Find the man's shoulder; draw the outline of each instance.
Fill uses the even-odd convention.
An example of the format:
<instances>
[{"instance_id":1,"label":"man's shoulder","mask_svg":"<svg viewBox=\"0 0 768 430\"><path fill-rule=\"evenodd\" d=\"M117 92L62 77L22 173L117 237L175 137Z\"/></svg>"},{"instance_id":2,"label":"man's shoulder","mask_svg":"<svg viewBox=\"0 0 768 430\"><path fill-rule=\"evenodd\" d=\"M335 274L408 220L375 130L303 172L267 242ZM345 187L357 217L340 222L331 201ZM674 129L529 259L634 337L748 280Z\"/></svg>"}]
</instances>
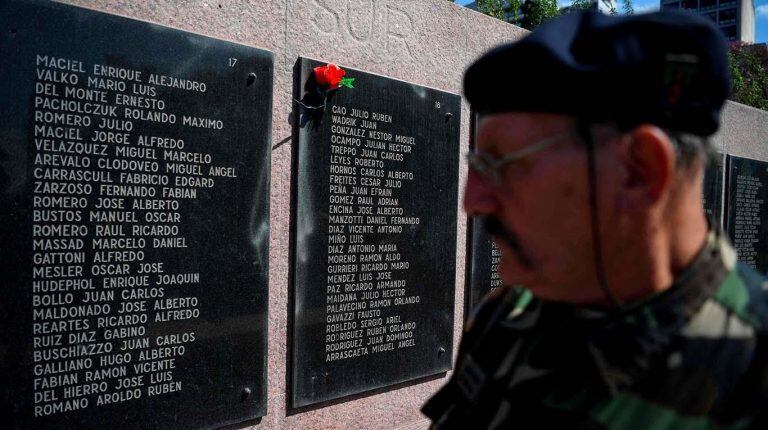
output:
<instances>
[{"instance_id":1,"label":"man's shoulder","mask_svg":"<svg viewBox=\"0 0 768 430\"><path fill-rule=\"evenodd\" d=\"M752 269L738 262L728 273L712 295L705 300L701 306L682 328L679 333L688 361L696 367L708 369L708 373L718 374L722 385L729 385L733 383L733 376L743 372L753 359L753 352L758 338L763 337L768 333L768 290L765 278Z\"/></svg>"},{"instance_id":2,"label":"man's shoulder","mask_svg":"<svg viewBox=\"0 0 768 430\"><path fill-rule=\"evenodd\" d=\"M742 263L737 263L718 289L713 297L713 301L727 312L735 316L744 324L757 331L764 332L768 331L768 280L753 269Z\"/></svg>"},{"instance_id":3,"label":"man's shoulder","mask_svg":"<svg viewBox=\"0 0 768 430\"><path fill-rule=\"evenodd\" d=\"M657 374L652 383L640 390L645 396L649 392L657 393L654 399L658 404L665 405L685 415L696 415L695 409L705 410L719 422L732 422L737 417L754 417L757 410L748 399L765 399L767 386L753 383L761 378L754 376L768 371L768 364L764 351L767 345L763 345L768 331L768 292L765 279L751 268L739 263L730 270L713 295L708 298L682 329L666 359L666 371ZM653 387L646 389L652 386L665 388L661 390Z\"/></svg>"},{"instance_id":4,"label":"man's shoulder","mask_svg":"<svg viewBox=\"0 0 768 430\"><path fill-rule=\"evenodd\" d=\"M513 319L520 315L530 311L538 301L529 290L521 287L502 287L494 290L487 294L483 299L473 310L466 322L465 331L476 331L480 327L502 320Z\"/></svg>"},{"instance_id":5,"label":"man's shoulder","mask_svg":"<svg viewBox=\"0 0 768 430\"><path fill-rule=\"evenodd\" d=\"M529 291L519 288L505 286L493 290L486 295L472 311L465 323L460 352L466 347L485 335L489 329L500 321L511 317L521 312L534 299Z\"/></svg>"}]
</instances>

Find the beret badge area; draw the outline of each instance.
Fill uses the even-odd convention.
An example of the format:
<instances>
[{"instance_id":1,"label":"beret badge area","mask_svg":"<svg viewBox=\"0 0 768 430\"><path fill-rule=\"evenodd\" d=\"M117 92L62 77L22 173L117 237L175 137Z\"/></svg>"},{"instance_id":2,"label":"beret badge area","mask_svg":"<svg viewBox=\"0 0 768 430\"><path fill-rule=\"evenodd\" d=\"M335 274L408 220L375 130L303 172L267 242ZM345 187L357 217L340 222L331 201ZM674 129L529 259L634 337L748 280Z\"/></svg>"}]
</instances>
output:
<instances>
[{"instance_id":1,"label":"beret badge area","mask_svg":"<svg viewBox=\"0 0 768 430\"><path fill-rule=\"evenodd\" d=\"M696 88L699 75L700 65L700 60L698 56L691 54L673 54L669 53L665 55L662 82L662 105L667 116L671 116L679 105L687 105L686 101L690 101L691 97L691 92Z\"/></svg>"}]
</instances>

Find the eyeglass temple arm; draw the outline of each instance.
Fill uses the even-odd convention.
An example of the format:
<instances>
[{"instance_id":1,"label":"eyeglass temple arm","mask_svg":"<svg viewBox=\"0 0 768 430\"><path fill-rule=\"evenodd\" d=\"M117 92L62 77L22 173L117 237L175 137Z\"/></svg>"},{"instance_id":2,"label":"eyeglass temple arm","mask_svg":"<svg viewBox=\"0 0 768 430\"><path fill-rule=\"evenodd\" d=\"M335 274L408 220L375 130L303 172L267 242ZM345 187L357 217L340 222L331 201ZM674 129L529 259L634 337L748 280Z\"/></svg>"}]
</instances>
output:
<instances>
[{"instance_id":1,"label":"eyeglass temple arm","mask_svg":"<svg viewBox=\"0 0 768 430\"><path fill-rule=\"evenodd\" d=\"M519 151L501 158L494 160L490 163L494 169L507 163L512 162L544 149L549 146L555 143L559 140L570 135L575 135L574 130L569 130L544 139Z\"/></svg>"}]
</instances>

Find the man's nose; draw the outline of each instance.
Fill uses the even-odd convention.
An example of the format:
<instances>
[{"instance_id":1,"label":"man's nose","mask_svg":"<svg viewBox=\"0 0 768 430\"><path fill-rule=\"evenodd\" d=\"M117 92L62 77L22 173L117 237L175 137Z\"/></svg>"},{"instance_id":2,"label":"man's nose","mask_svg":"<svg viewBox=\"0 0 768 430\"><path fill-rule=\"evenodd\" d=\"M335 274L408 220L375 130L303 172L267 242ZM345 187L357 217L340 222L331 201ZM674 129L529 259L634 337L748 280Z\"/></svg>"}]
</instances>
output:
<instances>
[{"instance_id":1,"label":"man's nose","mask_svg":"<svg viewBox=\"0 0 768 430\"><path fill-rule=\"evenodd\" d=\"M493 214L498 208L498 202L493 187L487 179L483 178L470 168L464 194L463 205L465 212L470 216Z\"/></svg>"}]
</instances>

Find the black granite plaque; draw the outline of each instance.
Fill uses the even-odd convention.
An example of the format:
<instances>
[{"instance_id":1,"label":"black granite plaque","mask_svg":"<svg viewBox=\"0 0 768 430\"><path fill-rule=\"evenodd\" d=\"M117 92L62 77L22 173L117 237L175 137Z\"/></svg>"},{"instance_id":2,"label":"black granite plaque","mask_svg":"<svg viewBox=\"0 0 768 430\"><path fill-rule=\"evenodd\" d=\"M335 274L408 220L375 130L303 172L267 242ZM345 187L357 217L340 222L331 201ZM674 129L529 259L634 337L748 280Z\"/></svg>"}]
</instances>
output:
<instances>
[{"instance_id":1,"label":"black granite plaque","mask_svg":"<svg viewBox=\"0 0 768 430\"><path fill-rule=\"evenodd\" d=\"M268 52L142 22L50 2L3 1L0 5L0 134L0 267L3 297L0 301L0 363L3 428L209 428L261 416L266 410L266 333L272 56Z\"/></svg>"},{"instance_id":2,"label":"black granite plaque","mask_svg":"<svg viewBox=\"0 0 768 430\"><path fill-rule=\"evenodd\" d=\"M706 214L717 226L722 227L722 211L724 188L724 175L725 155L718 153L710 159L705 170L703 184L703 203Z\"/></svg>"},{"instance_id":3,"label":"black granite plaque","mask_svg":"<svg viewBox=\"0 0 768 430\"><path fill-rule=\"evenodd\" d=\"M293 265L292 406L299 407L449 370L451 362L454 301L460 96L348 68L345 77L352 80L353 88L343 87L332 92L323 108L316 108L323 102L310 96L314 93L313 67L324 64L301 58L296 73L297 118L295 131L296 143L295 231Z\"/></svg>"},{"instance_id":4,"label":"black granite plaque","mask_svg":"<svg viewBox=\"0 0 768 430\"><path fill-rule=\"evenodd\" d=\"M502 285L498 270L501 258L501 249L494 243L490 234L484 226L485 218L478 217L468 219L467 263L465 291L465 320L470 316L472 311L479 302L489 293ZM470 123L470 149L474 150L477 135L478 115L473 112Z\"/></svg>"},{"instance_id":5,"label":"black granite plaque","mask_svg":"<svg viewBox=\"0 0 768 430\"><path fill-rule=\"evenodd\" d=\"M489 293L495 289L502 286L502 281L499 276L498 269L501 258L501 250L493 241L491 236L484 227L485 218L471 218L470 222L468 264L467 269L467 293L465 297L465 313L467 318L478 303Z\"/></svg>"},{"instance_id":6,"label":"black granite plaque","mask_svg":"<svg viewBox=\"0 0 768 430\"><path fill-rule=\"evenodd\" d=\"M738 254L739 260L756 269L763 274L768 273L768 205L766 205L766 190L768 190L768 162L749 159L728 155L727 206L726 227L730 238Z\"/></svg>"}]
</instances>

